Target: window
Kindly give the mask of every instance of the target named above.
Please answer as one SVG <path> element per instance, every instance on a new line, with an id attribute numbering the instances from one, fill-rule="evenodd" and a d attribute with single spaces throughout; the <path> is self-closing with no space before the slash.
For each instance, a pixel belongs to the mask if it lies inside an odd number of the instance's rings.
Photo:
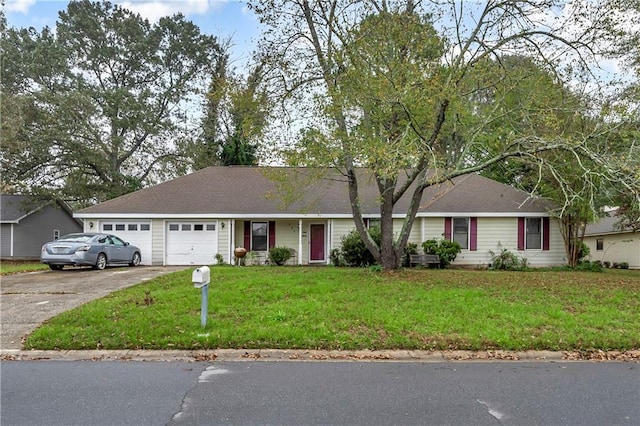
<path id="1" fill-rule="evenodd" d="M 598 238 L 597 240 L 596 238 L 596 250 L 598 251 L 602 251 L 603 249 L 603 240 L 602 238 Z"/>
<path id="2" fill-rule="evenodd" d="M 267 229 L 268 229 L 267 222 L 252 222 L 251 245 L 251 250 L 256 251 L 267 251 L 267 236 L 268 238 Z"/>
<path id="3" fill-rule="evenodd" d="M 379 219 L 366 219 L 366 222 L 367 228 L 371 229 L 374 228 L 381 228 L 381 220 Z"/>
<path id="4" fill-rule="evenodd" d="M 170 224 L 169 226 L 169 230 L 172 231 L 178 231 L 179 229 L 179 224 Z"/>
<path id="5" fill-rule="evenodd" d="M 191 231 L 191 224 L 182 224 L 181 230 L 184 231 Z"/>
<path id="6" fill-rule="evenodd" d="M 136 224 L 128 224 L 127 228 L 129 232 L 130 231 L 137 231 L 138 229 L 138 225 Z"/>
<path id="7" fill-rule="evenodd" d="M 110 244 L 120 247 L 124 247 L 125 245 L 124 241 L 119 238 L 114 236 L 115 237 L 109 237 Z"/>
<path id="8" fill-rule="evenodd" d="M 115 226 L 115 230 L 118 231 L 124 231 L 125 229 L 125 225 L 123 224 L 116 224 Z"/>
<path id="9" fill-rule="evenodd" d="M 53 240 L 55 240 L 59 239 L 60 235 L 60 230 L 53 230 Z"/>
<path id="10" fill-rule="evenodd" d="M 462 249 L 469 249 L 469 237 L 468 239 L 469 231 L 469 218 L 453 218 L 453 241 L 458 243 Z"/>
<path id="11" fill-rule="evenodd" d="M 140 224 L 140 230 L 143 231 L 149 231 L 150 229 L 150 225 L 148 224 Z"/>
<path id="12" fill-rule="evenodd" d="M 206 230 L 209 231 L 215 231 L 216 229 L 216 225 L 214 224 L 207 224 L 206 226 Z"/>
<path id="13" fill-rule="evenodd" d="M 194 231 L 203 231 L 204 229 L 204 225 L 202 224 L 194 224 Z"/>
<path id="14" fill-rule="evenodd" d="M 542 218 L 526 218 L 526 235 L 525 239 L 526 243 L 526 249 L 542 249 Z"/>
<path id="15" fill-rule="evenodd" d="M 113 229 L 113 225 L 111 224 L 103 224 L 103 231 L 112 231 Z"/>

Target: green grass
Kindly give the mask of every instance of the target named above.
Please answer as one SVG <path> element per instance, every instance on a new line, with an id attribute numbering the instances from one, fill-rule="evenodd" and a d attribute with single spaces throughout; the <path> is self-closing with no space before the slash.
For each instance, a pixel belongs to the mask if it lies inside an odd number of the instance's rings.
<path id="1" fill-rule="evenodd" d="M 45 264 L 38 263 L 22 262 L 4 261 L 0 263 L 0 275 L 6 275 L 16 273 L 30 272 L 35 271 L 43 270 L 47 270 L 50 268 Z"/>
<path id="2" fill-rule="evenodd" d="M 494 349 L 513 350 L 627 350 L 640 348 L 640 271 L 606 271 L 602 273 L 557 271 L 513 272 L 446 270 L 407 270 L 390 273 L 378 273 L 365 269 L 289 267 L 212 267 L 209 294 L 209 314 L 206 329 L 200 327 L 200 290 L 192 288 L 191 269 L 170 274 L 140 285 L 120 291 L 53 318 L 29 336 L 24 347 L 28 349 L 204 349 L 227 348 L 347 349 L 453 349 L 476 350 Z"/>

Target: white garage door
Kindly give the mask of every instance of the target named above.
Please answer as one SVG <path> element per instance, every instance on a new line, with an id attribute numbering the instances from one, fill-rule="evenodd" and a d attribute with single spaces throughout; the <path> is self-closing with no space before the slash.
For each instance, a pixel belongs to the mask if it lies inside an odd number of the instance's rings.
<path id="1" fill-rule="evenodd" d="M 215 263 L 215 256 L 218 251 L 218 241 L 217 222 L 171 222 L 167 224 L 166 253 L 166 265 L 210 265 Z"/>
<path id="2" fill-rule="evenodd" d="M 101 223 L 101 231 L 107 233 L 115 235 L 127 242 L 140 248 L 142 259 L 141 264 L 146 265 L 151 265 L 152 253 L 152 235 L 150 222 L 146 221 L 111 221 Z"/>

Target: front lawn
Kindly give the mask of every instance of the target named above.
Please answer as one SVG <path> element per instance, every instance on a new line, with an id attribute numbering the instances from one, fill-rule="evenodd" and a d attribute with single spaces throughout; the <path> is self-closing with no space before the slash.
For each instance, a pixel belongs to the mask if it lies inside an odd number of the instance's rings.
<path id="1" fill-rule="evenodd" d="M 370 270 L 327 267 L 215 267 L 211 268 L 208 323 L 204 330 L 200 325 L 200 291 L 191 284 L 191 270 L 180 271 L 112 294 L 54 318 L 30 335 L 25 344 L 26 349 L 205 349 L 228 348 L 345 349 L 456 349 L 471 350 L 492 349 L 515 350 L 621 350 L 640 349 L 640 271 L 608 270 L 602 273 L 561 271 L 510 272 L 449 270 L 406 270 L 390 273 L 374 272 Z"/>

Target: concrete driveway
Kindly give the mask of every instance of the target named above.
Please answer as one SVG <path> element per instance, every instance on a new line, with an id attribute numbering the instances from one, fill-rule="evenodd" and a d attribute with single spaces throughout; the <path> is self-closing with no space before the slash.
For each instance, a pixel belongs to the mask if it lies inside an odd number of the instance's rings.
<path id="1" fill-rule="evenodd" d="M 45 320 L 92 300 L 97 299 L 119 289 L 129 287 L 168 273 L 189 268 L 186 266 L 142 266 L 138 267 L 111 267 L 101 271 L 84 268 L 71 268 L 60 271 L 44 271 L 1 276 L 0 319 L 0 349 L 4 354 L 21 349 L 22 339 L 40 325 Z"/>

